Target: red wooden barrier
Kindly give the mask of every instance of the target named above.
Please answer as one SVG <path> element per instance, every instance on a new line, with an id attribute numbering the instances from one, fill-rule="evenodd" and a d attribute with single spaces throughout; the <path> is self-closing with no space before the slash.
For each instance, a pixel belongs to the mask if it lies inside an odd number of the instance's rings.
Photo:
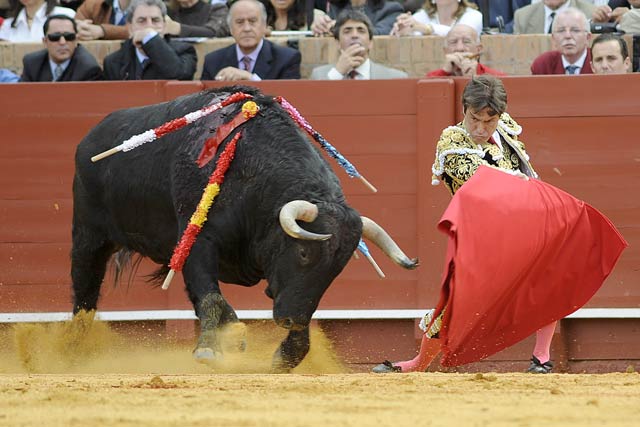
<path id="1" fill-rule="evenodd" d="M 320 309 L 420 309 L 433 306 L 437 299 L 445 239 L 434 228 L 450 197 L 444 188 L 430 186 L 435 143 L 442 129 L 461 118 L 460 96 L 465 79 L 337 82 L 288 81 L 256 83 L 266 93 L 284 96 L 380 190 L 374 195 L 360 183 L 350 179 L 339 167 L 335 167 L 350 204 L 385 227 L 410 256 L 420 256 L 421 266 L 417 271 L 404 271 L 393 265 L 374 247 L 372 251 L 388 278 L 380 281 L 365 260 L 352 260 L 324 297 Z M 71 309 L 69 262 L 74 147 L 92 126 L 115 109 L 164 101 L 211 86 L 216 82 L 119 82 L 0 85 L 0 312 L 67 311 Z M 509 111 L 524 127 L 523 139 L 541 178 L 583 199 L 609 216 L 630 244 L 613 273 L 588 306 L 640 308 L 640 202 L 636 192 L 640 185 L 640 146 L 635 140 L 639 117 L 640 77 L 636 75 L 619 76 L 537 77 L 514 77 L 504 79 L 509 95 Z M 154 268 L 145 262 L 131 286 L 124 283 L 115 289 L 108 278 L 103 286 L 101 310 L 158 309 L 191 309 L 178 279 L 167 292 L 150 288 L 140 276 Z M 222 291 L 236 309 L 270 309 L 270 301 L 263 295 L 263 284 L 250 289 L 224 284 Z M 371 324 L 370 333 L 403 334 L 397 352 L 405 356 L 413 347 L 413 320 Z M 562 329 L 566 340 L 585 335 L 583 327 L 570 322 Z M 623 333 L 613 345 L 631 344 L 631 358 L 640 359 L 640 343 L 628 341 Z M 525 344 L 493 360 L 529 357 Z M 357 322 L 335 322 L 328 329 L 362 331 Z M 367 357 L 388 355 L 379 339 Z M 368 342 L 374 338 L 364 333 L 356 338 Z M 579 358 L 589 358 L 591 354 L 580 351 Z M 635 318 L 624 325 L 639 325 Z M 573 352 L 568 343 L 562 351 Z M 607 323 L 601 320 L 595 330 Z"/>

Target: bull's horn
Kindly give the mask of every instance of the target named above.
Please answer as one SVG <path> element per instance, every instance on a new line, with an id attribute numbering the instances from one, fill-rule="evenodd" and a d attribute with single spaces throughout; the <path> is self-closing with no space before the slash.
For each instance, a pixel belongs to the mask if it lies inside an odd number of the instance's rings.
<path id="1" fill-rule="evenodd" d="M 329 234 L 318 234 L 310 232 L 300 227 L 295 220 L 299 220 L 312 223 L 316 218 L 318 214 L 318 208 L 316 205 L 304 200 L 294 200 L 284 205 L 280 210 L 279 219 L 281 226 L 286 233 L 293 238 L 305 240 L 327 240 L 333 235 Z"/>
<path id="2" fill-rule="evenodd" d="M 406 269 L 415 269 L 418 265 L 418 258 L 412 259 L 408 258 L 388 234 L 385 230 L 372 220 L 366 217 L 361 216 L 363 227 L 362 235 L 377 246 L 392 260 L 398 265 Z"/>

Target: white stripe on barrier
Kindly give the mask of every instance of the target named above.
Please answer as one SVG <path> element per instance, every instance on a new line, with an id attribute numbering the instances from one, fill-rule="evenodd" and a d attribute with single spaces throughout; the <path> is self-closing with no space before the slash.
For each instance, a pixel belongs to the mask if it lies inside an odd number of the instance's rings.
<path id="1" fill-rule="evenodd" d="M 400 319 L 417 319 L 422 317 L 427 309 L 401 309 L 375 310 L 316 310 L 312 319 L 325 320 Z M 157 320 L 197 320 L 193 310 L 137 310 L 135 311 L 98 311 L 96 318 L 103 321 L 134 321 Z M 71 320 L 71 312 L 36 312 L 34 313 L 0 313 L 0 323 L 56 322 Z M 599 318 L 640 318 L 640 308 L 583 308 L 571 314 L 566 318 L 578 319 Z M 272 310 L 236 310 L 238 317 L 243 320 L 251 320 L 272 319 Z"/>

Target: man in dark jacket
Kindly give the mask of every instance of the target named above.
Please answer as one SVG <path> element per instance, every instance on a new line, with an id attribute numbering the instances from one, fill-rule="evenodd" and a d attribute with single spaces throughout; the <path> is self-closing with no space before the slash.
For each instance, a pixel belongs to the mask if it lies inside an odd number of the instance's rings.
<path id="1" fill-rule="evenodd" d="M 237 0 L 230 8 L 227 20 L 231 33 L 237 43 L 225 48 L 219 49 L 206 55 L 201 79 L 226 81 L 280 79 L 300 79 L 301 52 L 291 48 L 279 46 L 272 43 L 264 38 L 267 28 L 266 22 L 267 18 L 265 7 L 262 3 L 256 0 Z"/>
<path id="2" fill-rule="evenodd" d="M 102 71 L 95 58 L 77 42 L 77 29 L 75 21 L 67 15 L 51 15 L 46 20 L 43 26 L 44 37 L 43 42 L 46 48 L 23 56 L 23 72 L 21 81 L 29 82 L 74 81 L 103 80 Z"/>
<path id="3" fill-rule="evenodd" d="M 133 0 L 128 9 L 126 17 L 130 35 L 130 39 L 123 43 L 121 49 L 108 55 L 104 60 L 104 75 L 107 80 L 142 80 L 165 79 L 191 80 L 196 70 L 197 57 L 194 47 L 189 44 L 170 41 L 164 37 L 165 30 L 166 4 L 161 0 Z"/>

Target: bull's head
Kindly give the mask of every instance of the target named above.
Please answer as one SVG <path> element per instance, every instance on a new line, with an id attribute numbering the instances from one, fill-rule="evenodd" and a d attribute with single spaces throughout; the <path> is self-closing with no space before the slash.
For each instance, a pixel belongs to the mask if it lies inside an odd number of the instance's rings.
<path id="1" fill-rule="evenodd" d="M 281 208 L 279 216 L 280 225 L 286 234 L 295 239 L 292 243 L 289 238 L 283 250 L 273 261 L 273 268 L 268 276 L 269 286 L 266 291 L 269 296 L 274 299 L 273 313 L 275 322 L 280 326 L 289 329 L 301 329 L 307 327 L 322 296 L 335 277 L 341 272 L 356 248 L 361 236 L 370 240 L 379 247 L 397 264 L 408 269 L 413 269 L 418 265 L 417 260 L 408 258 L 385 231 L 373 221 L 365 217 L 360 217 L 356 211 L 346 205 L 338 204 L 320 203 L 321 209 L 316 205 L 307 201 L 295 200 L 286 204 Z M 305 221 L 309 229 L 303 228 L 296 221 Z"/>

